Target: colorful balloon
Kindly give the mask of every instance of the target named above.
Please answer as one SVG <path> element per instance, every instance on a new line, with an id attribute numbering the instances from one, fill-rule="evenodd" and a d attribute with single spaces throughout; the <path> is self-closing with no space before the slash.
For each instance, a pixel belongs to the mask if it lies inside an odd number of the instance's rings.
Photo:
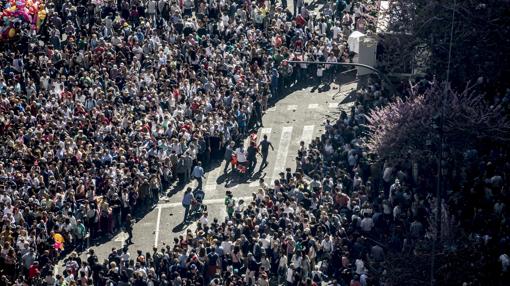
<path id="1" fill-rule="evenodd" d="M 10 38 L 14 38 L 16 34 L 16 30 L 14 28 L 10 28 L 9 32 L 8 33 L 8 37 Z"/>
<path id="2" fill-rule="evenodd" d="M 58 242 L 63 243 L 64 241 L 64 239 L 62 235 L 58 233 L 54 234 L 54 237 L 53 237 L 56 242 Z"/>
<path id="3" fill-rule="evenodd" d="M 63 243 L 57 242 L 55 242 L 53 246 L 55 250 L 64 250 L 64 247 Z"/>

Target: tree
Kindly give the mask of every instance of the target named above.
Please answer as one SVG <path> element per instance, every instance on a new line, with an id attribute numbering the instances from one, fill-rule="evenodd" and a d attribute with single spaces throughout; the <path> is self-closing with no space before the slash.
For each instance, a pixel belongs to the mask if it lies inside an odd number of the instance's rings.
<path id="1" fill-rule="evenodd" d="M 451 64 L 451 70 L 450 79 L 453 86 L 459 88 L 466 82 L 475 80 L 481 76 L 492 81 L 492 87 L 500 88 L 506 80 L 505 76 L 510 74 L 510 34 L 510 1 L 490 0 L 455 0 L 428 0 L 392 0 L 388 12 L 389 22 L 388 29 L 391 34 L 383 35 L 382 44 L 383 49 L 394 56 L 393 63 L 407 62 L 411 59 L 426 59 L 429 68 L 427 72 L 444 80 L 447 69 L 452 21 L 452 12 L 455 12 L 455 20 L 453 24 Z M 386 71 L 391 71 L 391 67 L 386 66 Z"/>
<path id="2" fill-rule="evenodd" d="M 440 116 L 444 116 L 442 129 L 444 141 L 448 146 L 450 151 L 458 154 L 468 149 L 488 143 L 504 143 L 510 141 L 510 121 L 502 105 L 489 105 L 476 86 L 467 87 L 460 94 L 452 90 L 449 85 L 445 88 L 437 82 L 432 82 L 429 88 L 419 95 L 417 90 L 412 89 L 412 95 L 407 99 L 399 98 L 385 106 L 375 108 L 367 115 L 367 135 L 363 142 L 369 152 L 376 155 L 380 158 L 393 159 L 403 158 L 410 154 L 414 159 L 426 161 L 434 151 L 432 146 L 437 143 L 437 135 L 439 134 Z"/>

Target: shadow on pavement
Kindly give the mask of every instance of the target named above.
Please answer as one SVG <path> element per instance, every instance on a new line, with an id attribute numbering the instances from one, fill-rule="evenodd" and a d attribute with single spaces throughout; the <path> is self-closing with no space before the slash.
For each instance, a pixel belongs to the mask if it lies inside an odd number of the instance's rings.
<path id="1" fill-rule="evenodd" d="M 357 95 L 356 90 L 352 90 L 342 101 L 340 104 L 340 105 L 349 103 L 353 102 L 357 99 Z"/>
<path id="2" fill-rule="evenodd" d="M 183 231 L 187 226 L 191 224 L 191 222 L 181 222 L 181 223 L 175 226 L 172 230 L 173 233 L 177 233 Z"/>

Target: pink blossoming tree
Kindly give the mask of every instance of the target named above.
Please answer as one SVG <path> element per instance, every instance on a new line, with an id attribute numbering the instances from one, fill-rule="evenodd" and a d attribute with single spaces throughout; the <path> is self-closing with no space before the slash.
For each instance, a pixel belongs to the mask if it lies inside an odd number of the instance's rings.
<path id="1" fill-rule="evenodd" d="M 368 134 L 363 143 L 370 153 L 374 154 L 381 158 L 397 160 L 410 154 L 417 160 L 429 158 L 434 144 L 438 144 L 438 140 L 440 116 L 444 114 L 443 127 L 444 142 L 448 145 L 449 149 L 459 152 L 487 143 L 510 142 L 510 119 L 505 113 L 504 107 L 500 105 L 490 105 L 484 100 L 484 96 L 477 92 L 476 86 L 468 87 L 459 93 L 434 81 L 428 90 L 422 94 L 413 91 L 411 97 L 405 100 L 398 98 L 386 106 L 373 109 L 368 115 Z"/>

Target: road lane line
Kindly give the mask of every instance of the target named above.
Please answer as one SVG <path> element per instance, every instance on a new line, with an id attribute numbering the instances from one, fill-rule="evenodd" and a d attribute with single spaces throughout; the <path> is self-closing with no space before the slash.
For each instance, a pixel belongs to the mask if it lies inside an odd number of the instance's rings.
<path id="1" fill-rule="evenodd" d="M 319 104 L 313 103 L 315 104 L 310 104 L 308 105 L 308 109 L 317 109 L 319 106 Z"/>
<path id="2" fill-rule="evenodd" d="M 158 207 L 158 212 L 156 225 L 155 234 L 155 238 L 154 247 L 157 247 L 158 244 L 159 234 L 160 225 L 161 215 L 162 210 L 161 207 Z"/>
<path id="3" fill-rule="evenodd" d="M 329 103 L 328 106 L 330 108 L 338 108 L 339 106 L 339 104 L 337 103 Z"/>
<path id="4" fill-rule="evenodd" d="M 303 127 L 303 131 L 300 142 L 303 141 L 305 142 L 305 146 L 309 146 L 307 145 L 310 144 L 313 138 L 314 126 L 315 125 L 306 125 Z"/>
<path id="5" fill-rule="evenodd" d="M 274 166 L 273 174 L 271 178 L 272 181 L 270 183 L 274 180 L 279 178 L 278 174 L 284 170 L 290 143 L 291 141 L 293 127 L 291 126 L 282 127 L 282 131 Z"/>
<path id="6" fill-rule="evenodd" d="M 288 105 L 287 109 L 288 111 L 297 110 L 297 105 Z"/>
<path id="7" fill-rule="evenodd" d="M 218 177 L 219 177 L 222 170 L 222 163 L 220 163 L 220 165 L 213 170 L 208 173 L 207 176 L 206 183 L 204 189 L 204 190 L 208 191 L 212 191 L 216 190 L 217 185 L 216 181 Z"/>
<path id="8" fill-rule="evenodd" d="M 258 144 L 262 140 L 264 135 L 267 135 L 269 141 L 269 139 L 271 134 L 272 128 L 262 128 L 260 133 L 261 133 L 258 139 Z"/>

